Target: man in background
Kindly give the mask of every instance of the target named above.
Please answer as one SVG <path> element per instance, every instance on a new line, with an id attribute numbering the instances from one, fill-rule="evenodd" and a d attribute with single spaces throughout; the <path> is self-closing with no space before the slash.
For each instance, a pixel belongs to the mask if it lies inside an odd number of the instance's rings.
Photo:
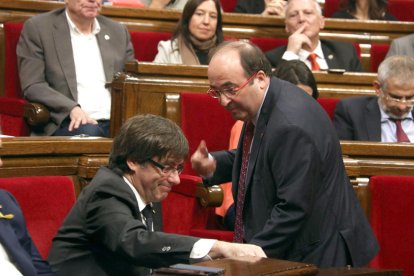
<path id="1" fill-rule="evenodd" d="M 134 59 L 134 53 L 127 29 L 119 24 L 99 14 L 101 7 L 101 0 L 65 0 L 66 8 L 55 10 L 47 13 L 34 16 L 26 21 L 17 46 L 18 65 L 22 90 L 27 100 L 45 105 L 50 111 L 51 118 L 42 130 L 35 130 L 34 135 L 46 135 L 67 136 L 83 134 L 94 136 L 108 136 L 111 107 L 111 94 L 104 84 L 111 81 L 114 73 L 122 71 L 125 63 Z"/>
<path id="2" fill-rule="evenodd" d="M 414 102 L 414 58 L 406 56 L 391 56 L 383 61 L 378 68 L 377 79 L 373 83 L 373 85 L 377 96 L 357 97 L 353 97 L 344 99 L 337 103 L 334 118 L 334 122 L 338 135 L 341 140 L 351 140 L 393 142 L 414 142 L 414 136 L 413 108 Z"/>
<path id="3" fill-rule="evenodd" d="M 316 0 L 289 0 L 286 7 L 285 22 L 285 28 L 289 36 L 287 45 L 276 48 L 267 52 L 266 55 L 273 67 L 277 67 L 282 60 L 289 60 L 298 59 L 304 62 L 311 70 L 315 71 L 333 69 L 339 69 L 347 71 L 362 71 L 362 67 L 357 53 L 353 45 L 344 42 L 328 40 L 321 40 L 318 33 L 324 28 L 325 22 L 320 6 Z"/>

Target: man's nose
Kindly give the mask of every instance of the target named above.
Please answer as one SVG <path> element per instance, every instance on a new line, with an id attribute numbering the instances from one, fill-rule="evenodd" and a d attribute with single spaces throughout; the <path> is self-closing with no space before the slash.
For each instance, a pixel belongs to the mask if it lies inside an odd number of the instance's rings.
<path id="1" fill-rule="evenodd" d="M 221 106 L 226 107 L 231 101 L 231 99 L 230 99 L 222 93 L 220 93 L 219 100 L 220 105 L 223 105 Z"/>

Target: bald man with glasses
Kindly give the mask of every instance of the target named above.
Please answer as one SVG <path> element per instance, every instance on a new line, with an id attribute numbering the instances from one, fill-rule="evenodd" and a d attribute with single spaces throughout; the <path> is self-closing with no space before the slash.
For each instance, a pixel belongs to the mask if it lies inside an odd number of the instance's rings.
<path id="1" fill-rule="evenodd" d="M 413 120 L 414 92 L 414 58 L 406 56 L 392 56 L 383 61 L 379 67 L 377 80 L 372 83 L 376 92 L 376 96 L 360 97 L 354 97 L 341 100 L 338 104 L 335 111 L 334 122 L 338 135 L 341 140 L 377 141 L 382 142 L 414 142 L 414 124 Z"/>

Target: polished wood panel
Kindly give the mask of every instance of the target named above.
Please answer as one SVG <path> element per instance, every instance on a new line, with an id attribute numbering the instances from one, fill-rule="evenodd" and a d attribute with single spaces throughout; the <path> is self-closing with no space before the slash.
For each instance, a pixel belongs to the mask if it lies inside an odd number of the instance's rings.
<path id="1" fill-rule="evenodd" d="M 120 72 L 115 76 L 111 85 L 112 89 L 111 137 L 115 135 L 125 120 L 135 114 L 151 113 L 166 117 L 180 124 L 180 92 L 206 93 L 209 87 L 209 83 L 207 77 L 207 66 L 170 65 L 139 62 L 135 61 L 126 64 L 125 72 Z M 314 72 L 320 93 L 320 97 L 325 97 L 340 98 L 354 96 L 375 95 L 372 83 L 376 78 L 376 74 L 370 73 L 347 73 L 341 74 L 322 72 Z"/>

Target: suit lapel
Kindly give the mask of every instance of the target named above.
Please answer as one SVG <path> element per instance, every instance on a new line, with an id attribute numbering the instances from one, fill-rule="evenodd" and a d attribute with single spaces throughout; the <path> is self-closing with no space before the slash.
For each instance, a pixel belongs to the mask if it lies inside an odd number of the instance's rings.
<path id="1" fill-rule="evenodd" d="M 368 103 L 366 107 L 367 111 L 364 119 L 364 123 L 366 124 L 367 134 L 367 140 L 372 141 L 381 141 L 381 119 L 380 121 L 381 116 L 376 97 L 370 101 Z"/>
<path id="2" fill-rule="evenodd" d="M 328 68 L 338 68 L 338 64 L 337 59 L 334 52 L 332 52 L 330 48 L 329 49 L 321 39 L 321 46 L 323 54 L 328 66 Z"/>
<path id="3" fill-rule="evenodd" d="M 114 66 L 113 47 L 111 46 L 112 36 L 111 38 L 111 33 L 109 29 L 104 22 L 103 23 L 99 16 L 98 19 L 101 28 L 100 32 L 96 35 L 97 41 L 100 49 L 102 61 L 104 69 L 106 81 L 108 82 L 112 80 L 112 72 L 114 72 Z"/>
<path id="4" fill-rule="evenodd" d="M 53 35 L 55 46 L 59 63 L 64 74 L 73 98 L 77 102 L 77 84 L 75 67 L 74 60 L 69 27 L 64 9 L 55 19 L 54 23 L 53 21 L 54 26 L 52 35 Z"/>

